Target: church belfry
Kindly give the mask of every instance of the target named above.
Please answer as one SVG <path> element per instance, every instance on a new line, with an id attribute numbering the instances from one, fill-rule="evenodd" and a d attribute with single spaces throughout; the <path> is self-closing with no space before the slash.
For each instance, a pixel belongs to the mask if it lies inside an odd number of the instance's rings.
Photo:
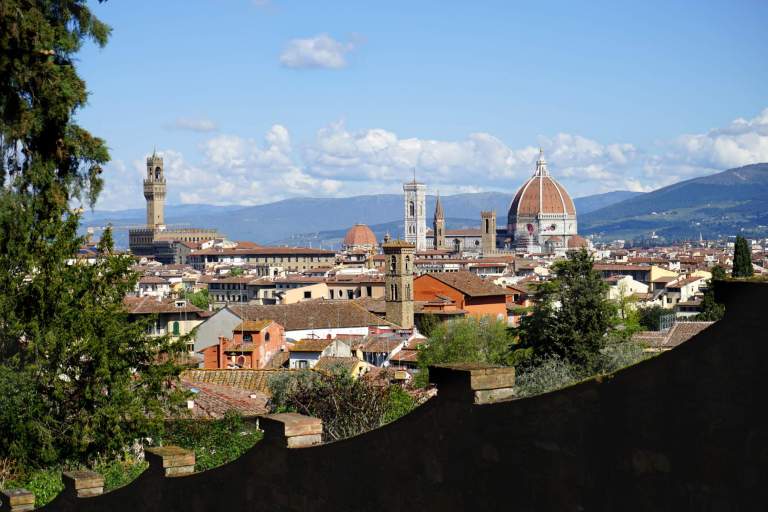
<path id="1" fill-rule="evenodd" d="M 403 184 L 404 196 L 404 207 L 405 241 L 409 242 L 414 244 L 417 251 L 426 251 L 426 218 L 425 214 L 426 206 L 426 185 L 422 183 L 417 183 L 414 170 L 414 181 Z"/>
<path id="2" fill-rule="evenodd" d="M 163 159 L 153 151 L 152 156 L 148 157 L 146 162 L 147 166 L 147 175 L 143 182 L 144 196 L 147 202 L 147 228 L 156 229 L 160 226 L 164 225 L 164 204 L 166 193 L 166 182 L 163 171 Z"/>
<path id="3" fill-rule="evenodd" d="M 497 233 L 496 222 L 496 211 L 481 211 L 481 250 L 484 255 L 489 255 L 496 252 L 496 237 Z"/>
<path id="4" fill-rule="evenodd" d="M 440 200 L 439 193 L 438 193 L 436 201 L 433 224 L 434 249 L 443 249 L 445 246 L 445 216 L 443 207 Z"/>
<path id="5" fill-rule="evenodd" d="M 415 261 L 414 256 L 415 245 L 401 240 L 388 241 L 382 246 L 385 257 L 386 270 L 385 275 L 385 290 L 386 320 L 405 329 L 410 329 L 414 327 L 413 273 Z"/>

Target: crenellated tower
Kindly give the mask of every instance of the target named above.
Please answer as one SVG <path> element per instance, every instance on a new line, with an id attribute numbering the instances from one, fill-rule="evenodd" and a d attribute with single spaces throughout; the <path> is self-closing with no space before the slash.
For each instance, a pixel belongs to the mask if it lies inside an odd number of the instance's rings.
<path id="1" fill-rule="evenodd" d="M 146 162 L 147 168 L 147 174 L 143 182 L 144 196 L 147 202 L 147 228 L 156 229 L 165 224 L 164 219 L 164 205 L 166 193 L 166 182 L 163 171 L 163 159 L 153 151 L 152 156 L 148 157 Z"/>

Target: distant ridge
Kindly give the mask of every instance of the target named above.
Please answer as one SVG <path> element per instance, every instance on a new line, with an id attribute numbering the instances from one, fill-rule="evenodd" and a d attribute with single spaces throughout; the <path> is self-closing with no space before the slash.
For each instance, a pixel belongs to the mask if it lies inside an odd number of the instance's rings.
<path id="1" fill-rule="evenodd" d="M 579 231 L 584 234 L 594 234 L 604 238 L 623 238 L 632 239 L 646 236 L 652 231 L 667 240 L 696 239 L 700 234 L 705 238 L 715 238 L 740 234 L 751 236 L 768 236 L 768 163 L 760 163 L 732 169 L 711 175 L 687 180 L 595 210 L 579 218 Z"/>
<path id="2" fill-rule="evenodd" d="M 165 219 L 168 224 L 216 228 L 234 240 L 251 240 L 261 243 L 279 243 L 291 245 L 303 245 L 313 240 L 317 243 L 331 244 L 340 230 L 344 230 L 356 223 L 364 223 L 376 228 L 374 232 L 381 236 L 388 230 L 397 237 L 401 232 L 402 198 L 401 194 L 380 194 L 341 198 L 292 198 L 258 206 L 166 205 Z M 506 224 L 507 210 L 512 199 L 512 193 L 484 192 L 441 196 L 448 220 L 448 227 L 455 228 L 472 226 L 478 222 L 480 210 L 496 210 L 500 225 Z M 127 230 L 125 226 L 144 223 L 145 219 L 144 208 L 118 211 L 87 211 L 82 226 L 104 226 L 111 222 L 115 227 L 115 241 L 121 247 L 127 247 Z M 619 191 L 574 199 L 578 215 L 637 194 L 633 192 Z M 428 218 L 434 209 L 435 195 L 427 197 Z"/>

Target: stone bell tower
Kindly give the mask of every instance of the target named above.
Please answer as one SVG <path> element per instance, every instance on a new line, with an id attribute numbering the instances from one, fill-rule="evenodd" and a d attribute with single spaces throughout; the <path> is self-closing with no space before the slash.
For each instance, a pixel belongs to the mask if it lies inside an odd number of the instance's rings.
<path id="1" fill-rule="evenodd" d="M 163 172 L 163 159 L 153 151 L 152 157 L 147 158 L 147 175 L 143 182 L 144 196 L 147 202 L 147 228 L 156 229 L 160 226 L 164 225 L 164 204 L 166 193 L 166 181 Z"/>
<path id="2" fill-rule="evenodd" d="M 406 329 L 414 328 L 413 277 L 415 244 L 399 240 L 386 242 L 382 247 L 385 257 L 386 272 L 385 277 L 385 288 L 386 320 Z"/>
<path id="3" fill-rule="evenodd" d="M 486 255 L 493 254 L 496 250 L 496 211 L 481 211 L 481 249 L 483 254 Z"/>

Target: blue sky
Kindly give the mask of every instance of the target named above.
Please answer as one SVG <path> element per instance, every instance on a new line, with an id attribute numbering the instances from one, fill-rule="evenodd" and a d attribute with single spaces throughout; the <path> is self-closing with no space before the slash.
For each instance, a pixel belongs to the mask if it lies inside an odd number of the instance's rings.
<path id="1" fill-rule="evenodd" d="M 279 0 L 109 1 L 92 7 L 114 30 L 106 48 L 85 47 L 78 67 L 91 92 L 89 105 L 78 116 L 82 125 L 108 140 L 113 159 L 106 175 L 107 187 L 97 207 L 107 209 L 141 206 L 142 159 L 156 147 L 166 160 L 170 203 L 256 204 L 293 196 L 337 196 L 396 191 L 414 167 L 433 192 L 500 190 L 512 193 L 531 172 L 538 146 L 544 147 L 553 173 L 576 196 L 618 189 L 646 190 L 688 178 L 768 158 L 768 1 L 651 2 L 522 2 L 502 1 L 318 2 Z"/>

